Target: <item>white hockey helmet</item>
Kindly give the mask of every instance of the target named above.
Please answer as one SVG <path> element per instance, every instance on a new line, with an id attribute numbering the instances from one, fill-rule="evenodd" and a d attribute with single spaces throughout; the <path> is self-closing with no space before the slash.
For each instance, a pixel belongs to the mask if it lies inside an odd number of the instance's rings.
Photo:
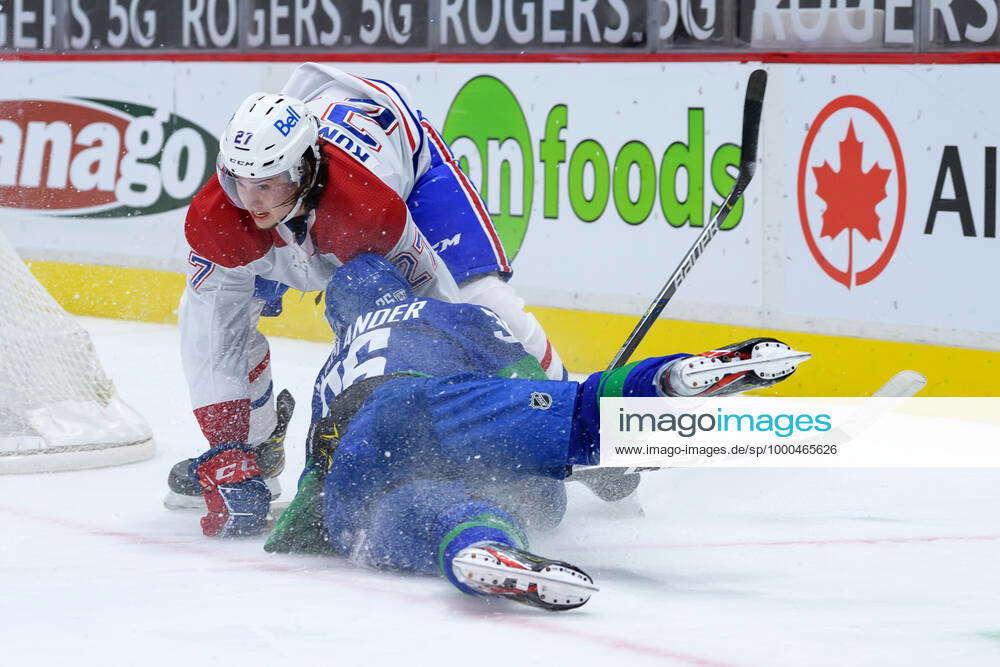
<path id="1" fill-rule="evenodd" d="M 318 162 L 318 122 L 301 100 L 285 95 L 259 92 L 251 95 L 242 102 L 222 133 L 217 161 L 217 173 L 220 183 L 231 201 L 240 208 L 247 208 L 240 199 L 236 185 L 236 179 L 265 179 L 287 172 L 290 181 L 302 185 L 310 186 L 314 183 L 303 184 L 303 180 L 307 171 L 304 167 L 304 155 L 310 151 Z M 312 178 L 317 175 L 313 169 Z"/>

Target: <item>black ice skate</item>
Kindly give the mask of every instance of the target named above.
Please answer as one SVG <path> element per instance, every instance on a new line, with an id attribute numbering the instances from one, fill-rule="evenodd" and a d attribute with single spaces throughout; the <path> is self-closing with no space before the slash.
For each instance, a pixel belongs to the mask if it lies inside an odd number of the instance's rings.
<path id="1" fill-rule="evenodd" d="M 675 361 L 663 370 L 659 379 L 659 385 L 665 395 L 681 397 L 700 396 L 724 396 L 771 386 L 793 374 L 799 364 L 811 357 L 809 353 L 795 351 L 790 346 L 773 338 L 762 337 L 748 340 Z"/>
<path id="2" fill-rule="evenodd" d="M 278 477 L 284 469 L 285 463 L 284 441 L 288 425 L 295 406 L 294 399 L 288 390 L 282 390 L 276 398 L 277 424 L 270 437 L 255 448 L 257 455 L 257 462 L 273 500 L 280 496 L 281 488 Z M 195 459 L 186 459 L 176 463 L 172 468 L 168 477 L 169 490 L 163 501 L 167 509 L 205 509 L 201 486 L 196 478 L 190 474 L 189 465 Z"/>
<path id="3" fill-rule="evenodd" d="M 507 545 L 493 542 L 479 542 L 462 550 L 452 559 L 452 569 L 455 576 L 461 583 L 480 593 L 503 598 L 552 611 L 570 610 L 579 607 L 588 601 L 592 593 L 599 590 L 588 575 L 580 569 L 565 562 L 547 559 Z"/>

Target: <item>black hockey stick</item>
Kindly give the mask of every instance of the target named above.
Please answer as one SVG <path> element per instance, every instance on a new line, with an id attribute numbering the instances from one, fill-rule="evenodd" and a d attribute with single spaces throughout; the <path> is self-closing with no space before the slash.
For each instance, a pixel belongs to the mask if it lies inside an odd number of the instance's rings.
<path id="1" fill-rule="evenodd" d="M 747 83 L 743 114 L 741 156 L 738 175 L 735 184 L 719 209 L 704 228 L 695 242 L 672 273 L 611 362 L 607 370 L 613 370 L 627 363 L 633 353 L 666 305 L 674 295 L 708 244 L 715 235 L 751 181 L 755 171 L 759 130 L 767 77 L 765 70 L 759 69 L 752 72 Z"/>
<path id="2" fill-rule="evenodd" d="M 755 171 L 759 130 L 767 76 L 765 70 L 759 69 L 752 72 L 748 81 L 745 95 L 742 130 L 741 158 L 736 182 L 720 208 L 707 224 L 695 242 L 672 273 L 611 362 L 607 370 L 612 371 L 626 364 L 637 347 L 719 229 L 751 181 Z M 573 470 L 567 480 L 576 480 L 584 484 L 598 497 L 608 502 L 617 502 L 632 494 L 640 483 L 639 468 L 585 468 Z"/>

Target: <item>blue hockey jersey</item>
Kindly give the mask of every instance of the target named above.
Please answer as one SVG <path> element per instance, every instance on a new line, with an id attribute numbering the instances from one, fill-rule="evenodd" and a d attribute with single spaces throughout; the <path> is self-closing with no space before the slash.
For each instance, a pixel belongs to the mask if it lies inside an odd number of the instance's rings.
<path id="1" fill-rule="evenodd" d="M 435 376 L 455 375 L 470 372 L 482 372 L 504 377 L 545 379 L 545 375 L 536 359 L 527 353 L 502 320 L 490 309 L 478 305 L 449 303 L 429 298 L 407 298 L 361 314 L 335 341 L 333 351 L 316 379 L 313 398 L 313 422 L 324 417 L 333 398 L 359 380 L 392 373 L 410 373 Z"/>

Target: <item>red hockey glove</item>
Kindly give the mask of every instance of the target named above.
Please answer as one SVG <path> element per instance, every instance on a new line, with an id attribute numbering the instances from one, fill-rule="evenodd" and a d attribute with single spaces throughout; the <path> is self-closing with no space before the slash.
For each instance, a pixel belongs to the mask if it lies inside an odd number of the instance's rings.
<path id="1" fill-rule="evenodd" d="M 190 469 L 201 484 L 208 512 L 200 521 L 204 535 L 227 537 L 257 535 L 265 529 L 271 494 L 261 476 L 256 453 L 250 446 L 242 444 L 224 444 L 213 448 L 191 462 Z"/>

